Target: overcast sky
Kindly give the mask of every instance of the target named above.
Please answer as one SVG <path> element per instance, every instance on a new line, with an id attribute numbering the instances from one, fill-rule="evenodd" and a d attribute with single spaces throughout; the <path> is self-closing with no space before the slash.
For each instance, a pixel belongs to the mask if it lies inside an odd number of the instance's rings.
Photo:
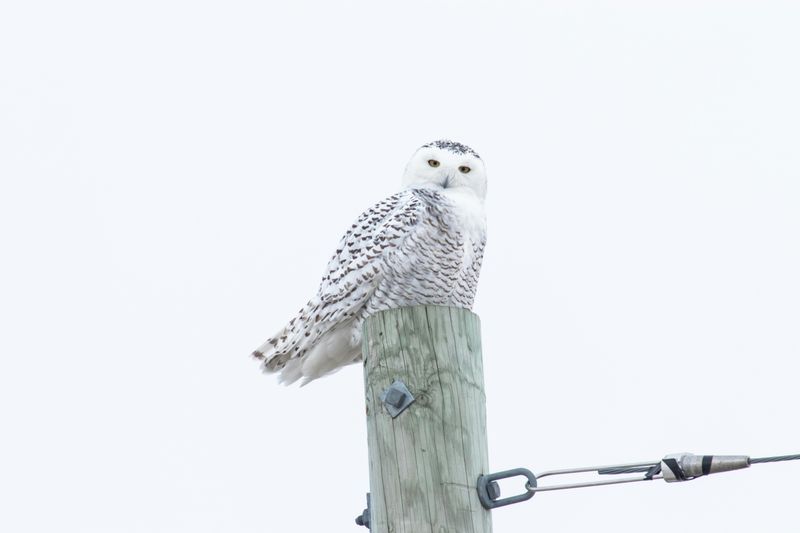
<path id="1" fill-rule="evenodd" d="M 545 469 L 656 459 L 673 452 L 766 455 L 800 452 L 798 365 L 800 310 L 800 4 L 793 2 L 650 1 L 646 2 L 330 2 L 13 2 L 0 6 L 0 530 L 10 532 L 188 532 L 361 531 L 354 523 L 369 487 L 361 368 L 356 365 L 301 389 L 281 387 L 247 356 L 308 300 L 341 233 L 362 210 L 397 190 L 404 165 L 418 145 L 446 136 L 473 146 L 487 163 L 489 241 L 475 309 L 482 319 L 491 468 Z M 799 463 L 781 463 L 675 485 L 661 482 L 538 495 L 530 502 L 493 511 L 494 531 L 786 531 L 796 527 Z"/>

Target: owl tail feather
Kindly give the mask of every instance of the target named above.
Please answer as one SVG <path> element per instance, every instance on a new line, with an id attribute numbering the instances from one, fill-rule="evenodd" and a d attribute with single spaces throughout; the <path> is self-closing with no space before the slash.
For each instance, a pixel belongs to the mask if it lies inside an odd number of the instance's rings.
<path id="1" fill-rule="evenodd" d="M 312 300 L 305 305 L 289 323 L 252 353 L 253 358 L 262 361 L 262 369 L 267 373 L 279 372 L 286 369 L 292 361 L 302 358 L 310 347 L 315 343 L 322 331 L 320 327 L 312 317 L 316 316 L 320 306 L 319 301 Z M 291 367 L 281 374 L 289 375 L 294 374 Z"/>

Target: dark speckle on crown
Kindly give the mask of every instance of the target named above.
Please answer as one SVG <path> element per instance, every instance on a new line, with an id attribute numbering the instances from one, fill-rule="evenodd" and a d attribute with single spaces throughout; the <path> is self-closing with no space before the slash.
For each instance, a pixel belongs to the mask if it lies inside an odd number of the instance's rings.
<path id="1" fill-rule="evenodd" d="M 470 154 L 479 159 L 481 158 L 474 150 L 467 146 L 457 142 L 451 141 L 446 139 L 442 139 L 426 144 L 421 148 L 435 147 L 447 150 L 458 155 Z"/>

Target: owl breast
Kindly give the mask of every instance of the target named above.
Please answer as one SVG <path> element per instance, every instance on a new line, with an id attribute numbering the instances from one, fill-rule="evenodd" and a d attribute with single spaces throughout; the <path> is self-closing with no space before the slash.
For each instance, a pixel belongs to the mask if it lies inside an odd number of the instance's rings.
<path id="1" fill-rule="evenodd" d="M 406 237 L 409 241 L 400 246 L 398 250 L 413 250 L 413 253 L 392 252 L 385 264 L 387 270 L 365 309 L 367 316 L 382 310 L 404 306 L 421 305 L 451 306 L 471 309 L 475 298 L 485 242 L 485 221 L 481 205 L 470 205 L 470 199 L 435 191 L 419 191 L 418 196 L 421 200 L 415 224 L 418 228 Z"/>

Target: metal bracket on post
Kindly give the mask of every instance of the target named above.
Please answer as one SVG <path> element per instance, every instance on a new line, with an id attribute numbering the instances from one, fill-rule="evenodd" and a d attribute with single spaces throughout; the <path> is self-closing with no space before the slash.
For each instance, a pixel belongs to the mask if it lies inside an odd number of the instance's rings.
<path id="1" fill-rule="evenodd" d="M 357 525 L 366 527 L 367 529 L 371 530 L 370 523 L 370 514 L 371 508 L 370 495 L 368 492 L 366 497 L 367 501 L 367 507 L 362 513 L 362 514 L 356 517 L 355 522 Z"/>
<path id="2" fill-rule="evenodd" d="M 415 399 L 404 383 L 400 380 L 395 380 L 388 388 L 381 393 L 380 398 L 390 415 L 395 418 L 404 411 L 407 407 L 413 403 Z"/>

